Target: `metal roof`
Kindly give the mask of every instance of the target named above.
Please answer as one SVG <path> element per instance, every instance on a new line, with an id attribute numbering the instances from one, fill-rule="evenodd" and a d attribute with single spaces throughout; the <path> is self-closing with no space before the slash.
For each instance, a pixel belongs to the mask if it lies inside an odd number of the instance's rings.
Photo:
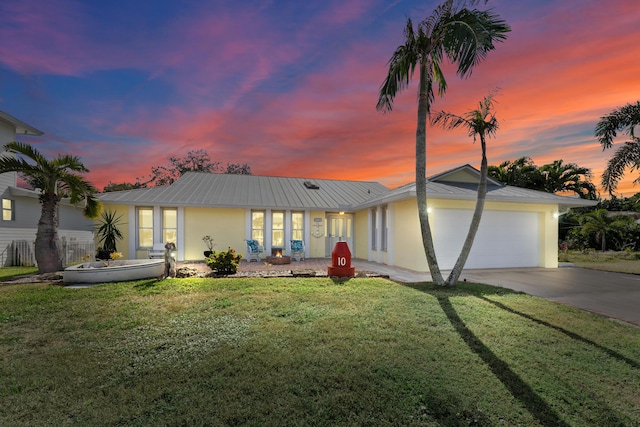
<path id="1" fill-rule="evenodd" d="M 0 111 L 0 120 L 11 125 L 17 129 L 15 131 L 16 135 L 22 134 L 39 136 L 43 134 L 43 132 L 10 115 L 6 112 Z"/>
<path id="2" fill-rule="evenodd" d="M 550 193 L 522 188 L 512 186 L 491 184 L 487 186 L 486 201 L 534 204 L 532 203 L 557 205 L 563 208 L 594 206 L 597 202 L 570 196 L 562 196 Z M 477 184 L 473 183 L 451 182 L 436 182 L 428 180 L 427 185 L 427 197 L 435 199 L 476 200 L 477 194 Z M 411 183 L 393 190 L 386 194 L 362 204 L 359 208 L 365 208 L 408 198 L 416 196 L 416 183 Z"/>
<path id="3" fill-rule="evenodd" d="M 187 172 L 180 179 L 168 186 L 104 193 L 99 196 L 100 200 L 107 203 L 144 206 L 158 205 L 171 206 L 226 207 L 277 209 L 312 209 L 351 212 L 416 196 L 416 184 L 412 183 L 391 190 L 379 183 L 371 182 L 224 174 L 214 174 L 199 172 Z M 478 177 L 476 168 L 465 165 L 437 175 L 427 180 L 427 197 L 437 199 L 476 200 L 478 183 L 468 182 L 468 177 Z M 561 196 L 545 192 L 504 185 L 490 180 L 486 200 L 515 203 L 532 203 L 557 205 L 561 208 L 592 206 L 597 202 L 570 196 Z M 310 184 L 318 185 L 318 189 L 309 188 Z M 462 177 L 464 182 L 450 181 Z"/>
<path id="4" fill-rule="evenodd" d="M 354 207 L 372 198 L 388 193 L 389 189 L 381 184 L 374 182 L 278 177 L 225 174 L 214 174 L 198 172 L 187 172 L 179 179 L 169 186 L 104 193 L 99 196 L 100 200 L 107 203 L 178 206 L 262 208 L 283 209 L 312 209 L 344 211 L 352 211 Z M 307 188 L 306 181 L 318 185 L 318 189 Z"/>

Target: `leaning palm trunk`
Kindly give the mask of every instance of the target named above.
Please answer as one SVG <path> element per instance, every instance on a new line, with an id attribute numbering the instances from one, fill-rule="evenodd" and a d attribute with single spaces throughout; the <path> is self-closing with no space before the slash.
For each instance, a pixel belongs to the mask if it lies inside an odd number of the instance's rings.
<path id="1" fill-rule="evenodd" d="M 481 167 L 481 174 L 477 192 L 477 196 L 476 205 L 467 236 L 465 240 L 460 254 L 456 262 L 445 283 L 446 286 L 455 286 L 462 272 L 471 250 L 481 219 L 484 207 L 487 191 L 487 179 L 488 169 L 486 153 L 486 143 L 484 134 L 480 133 L 480 137 L 482 154 Z"/>
<path id="2" fill-rule="evenodd" d="M 421 69 L 420 76 L 420 91 L 418 105 L 418 121 L 416 133 L 416 189 L 418 210 L 422 241 L 429 268 L 433 283 L 438 286 L 443 286 L 445 283 L 437 261 L 432 233 L 430 226 L 427 208 L 426 167 L 426 120 L 428 109 L 428 97 L 426 81 L 426 72 Z M 421 68 L 426 67 L 426 64 L 421 64 Z"/>
<path id="3" fill-rule="evenodd" d="M 35 246 L 35 256 L 38 267 L 40 273 L 60 271 L 63 267 L 62 264 L 61 249 L 57 231 L 58 225 L 58 211 L 59 197 L 54 194 L 44 194 L 40 197 L 42 205 L 42 210 L 41 217 L 38 223 Z"/>

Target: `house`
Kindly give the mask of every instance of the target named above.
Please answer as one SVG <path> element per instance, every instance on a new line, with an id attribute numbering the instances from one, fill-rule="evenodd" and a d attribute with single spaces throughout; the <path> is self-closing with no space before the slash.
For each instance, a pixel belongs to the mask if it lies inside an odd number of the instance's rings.
<path id="1" fill-rule="evenodd" d="M 40 217 L 41 209 L 38 192 L 18 187 L 17 182 L 18 175 L 14 172 L 0 174 L 0 194 L 2 206 L 2 215 L 0 219 L 0 265 L 31 265 L 34 261 L 33 243 L 36 237 L 37 225 Z M 93 222 L 84 218 L 81 207 L 76 207 L 62 200 L 59 210 L 59 235 L 65 244 L 64 247 L 69 251 L 78 251 L 78 242 L 92 243 L 94 238 L 93 227 Z M 43 132 L 0 110 L 0 146 L 13 141 L 20 135 L 41 136 Z"/>
<path id="2" fill-rule="evenodd" d="M 206 248 L 202 239 L 206 234 L 214 237 L 218 251 L 231 247 L 244 252 L 246 239 L 256 239 L 265 247 L 265 254 L 290 253 L 289 241 L 295 238 L 305 240 L 305 257 L 329 257 L 336 242 L 347 241 L 354 257 L 419 271 L 428 271 L 420 235 L 414 183 L 391 190 L 376 182 L 215 174 L 188 172 L 170 186 L 105 193 L 99 197 L 107 209 L 115 211 L 125 219 L 124 242 L 119 249 L 126 258 L 144 258 L 155 242 L 175 241 L 178 247 L 177 260 L 200 260 Z M 595 202 L 503 185 L 490 179 L 483 217 L 467 266 L 471 268 L 515 267 L 557 267 L 558 216 L 570 207 L 592 206 Z M 429 179 L 427 191 L 431 223 L 440 264 L 443 269 L 452 268 L 460 250 L 474 209 L 479 172 L 468 164 Z"/>

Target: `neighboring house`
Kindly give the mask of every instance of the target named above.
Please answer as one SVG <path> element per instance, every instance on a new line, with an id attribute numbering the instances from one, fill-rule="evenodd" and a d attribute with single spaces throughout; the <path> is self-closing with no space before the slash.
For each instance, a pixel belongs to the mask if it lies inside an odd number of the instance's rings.
<path id="1" fill-rule="evenodd" d="M 245 239 L 256 239 L 264 246 L 266 256 L 279 251 L 289 254 L 291 238 L 305 240 L 305 257 L 329 257 L 337 241 L 347 241 L 354 257 L 420 271 L 429 271 L 421 242 L 414 183 L 393 190 L 374 182 L 232 175 L 189 172 L 170 186 L 106 193 L 99 197 L 107 208 L 118 212 L 128 224 L 122 231 L 125 239 L 118 248 L 126 258 L 144 258 L 154 243 L 176 241 L 179 260 L 200 260 L 206 248 L 201 238 L 208 234 L 215 239 L 217 251 L 231 247 L 245 254 Z M 595 202 L 503 185 L 490 179 L 484 213 L 476 239 L 467 264 L 469 268 L 518 267 L 557 267 L 558 215 L 570 207 L 592 206 Z M 479 172 L 468 164 L 430 178 L 428 185 L 429 209 L 439 263 L 442 269 L 451 269 L 459 253 L 474 209 Z"/>
<path id="2" fill-rule="evenodd" d="M 4 266 L 19 263 L 26 263 L 33 262 L 33 244 L 41 211 L 38 192 L 17 187 L 17 172 L 0 174 L 0 190 L 2 213 L 0 220 L 0 265 Z M 58 231 L 60 238 L 67 242 L 94 242 L 93 223 L 82 216 L 82 208 L 73 206 L 62 200 L 59 210 L 59 227 Z M 16 136 L 23 135 L 39 136 L 44 133 L 4 112 L 0 111 L 0 146 L 16 140 Z M 74 245 L 67 245 L 67 250 L 72 251 Z"/>

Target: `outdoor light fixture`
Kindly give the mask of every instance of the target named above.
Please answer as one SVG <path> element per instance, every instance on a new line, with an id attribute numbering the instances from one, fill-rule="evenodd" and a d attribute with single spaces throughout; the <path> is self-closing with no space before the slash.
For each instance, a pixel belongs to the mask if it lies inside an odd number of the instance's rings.
<path id="1" fill-rule="evenodd" d="M 431 214 L 432 213 L 432 209 L 431 207 L 427 207 L 427 214 Z"/>

